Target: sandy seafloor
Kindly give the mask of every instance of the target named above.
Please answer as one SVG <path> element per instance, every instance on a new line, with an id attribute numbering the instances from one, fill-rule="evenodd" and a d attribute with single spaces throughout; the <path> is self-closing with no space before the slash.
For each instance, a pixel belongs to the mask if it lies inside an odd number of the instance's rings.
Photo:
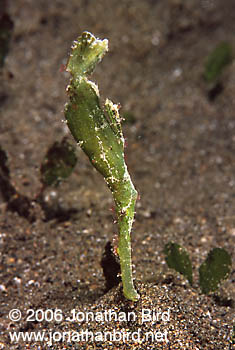
<path id="1" fill-rule="evenodd" d="M 36 203 L 33 209 L 34 220 L 30 220 L 19 209 L 8 205 L 2 188 L 0 211 L 0 268 L 0 328 L 0 348 L 12 350 L 83 349 L 152 349 L 233 350 L 232 335 L 234 311 L 234 270 L 216 293 L 206 296 L 201 293 L 198 281 L 198 269 L 212 247 L 225 248 L 234 258 L 235 224 L 235 60 L 228 66 L 221 76 L 222 91 L 211 101 L 208 96 L 209 89 L 202 77 L 207 56 L 220 41 L 228 41 L 235 48 L 235 4 L 233 0 L 144 0 L 85 0 L 55 1 L 37 0 L 8 1 L 8 12 L 15 25 L 8 55 L 1 75 L 0 98 L 0 144 L 7 153 L 11 180 L 18 192 L 32 200 L 40 189 L 40 165 L 49 146 L 69 133 L 64 122 L 63 109 L 67 99 L 65 91 L 69 78 L 60 68 L 66 62 L 72 41 L 86 29 L 101 38 L 108 38 L 110 50 L 96 70 L 93 79 L 99 85 L 102 101 L 107 97 L 122 105 L 121 111 L 132 115 L 132 123 L 125 123 L 123 129 L 127 142 L 126 157 L 129 170 L 141 198 L 137 203 L 136 216 L 132 234 L 133 261 L 135 282 L 141 298 L 136 304 L 122 298 L 121 285 L 105 294 L 105 280 L 100 262 L 106 243 L 113 240 L 116 230 L 113 220 L 111 195 L 102 178 L 92 168 L 83 152 L 78 149 L 78 165 L 69 180 L 56 188 L 49 188 L 45 193 L 45 200 L 51 212 L 45 213 Z M 24 341 L 10 342 L 9 332 L 36 332 L 40 330 L 47 332 L 80 332 L 87 329 L 92 333 L 109 331 L 136 332 L 140 329 L 141 340 L 97 341 L 91 339 L 87 342 L 56 341 L 51 345 L 45 341 L 31 342 Z M 192 288 L 184 278 L 167 267 L 163 250 L 165 244 L 170 241 L 176 242 L 186 248 L 192 260 L 194 283 Z M 113 309 L 116 313 L 134 311 L 137 320 L 70 322 L 65 320 L 73 309 L 82 312 L 102 312 Z M 64 317 L 62 322 L 26 322 L 27 310 L 52 309 L 62 309 Z M 140 318 L 143 309 L 170 311 L 170 321 L 149 321 L 142 324 Z M 146 340 L 145 335 L 149 331 L 167 333 L 168 341 Z M 8 317 L 10 309 L 19 309 L 22 313 L 21 321 L 12 323 Z"/>

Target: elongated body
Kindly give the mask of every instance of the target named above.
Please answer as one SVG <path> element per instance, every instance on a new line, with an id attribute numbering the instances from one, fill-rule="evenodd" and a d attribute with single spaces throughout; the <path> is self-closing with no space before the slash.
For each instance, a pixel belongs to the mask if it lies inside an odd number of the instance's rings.
<path id="1" fill-rule="evenodd" d="M 107 99 L 104 111 L 100 106 L 99 91 L 96 84 L 88 80 L 87 75 L 92 73 L 96 65 L 102 58 L 105 53 L 108 49 L 108 41 L 96 39 L 92 34 L 85 32 L 74 43 L 70 57 L 67 66 L 67 71 L 71 72 L 72 78 L 67 90 L 69 97 L 69 102 L 65 107 L 65 115 L 69 129 L 75 139 L 89 158 L 92 164 L 103 176 L 112 193 L 116 208 L 119 230 L 119 235 L 118 252 L 120 260 L 124 295 L 127 299 L 136 300 L 140 297 L 135 290 L 133 283 L 131 260 L 131 241 L 130 236 L 134 215 L 135 205 L 137 193 L 132 183 L 124 158 L 124 140 L 121 127 L 121 119 L 119 115 L 119 107 Z"/>

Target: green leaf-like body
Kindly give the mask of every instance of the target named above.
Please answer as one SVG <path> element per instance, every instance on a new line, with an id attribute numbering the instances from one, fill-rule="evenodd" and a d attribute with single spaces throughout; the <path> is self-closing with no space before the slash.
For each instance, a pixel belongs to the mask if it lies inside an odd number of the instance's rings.
<path id="1" fill-rule="evenodd" d="M 204 263 L 200 266 L 199 273 L 199 281 L 202 292 L 205 294 L 216 291 L 221 281 L 227 278 L 231 270 L 232 262 L 231 257 L 225 249 L 219 248 L 213 248 L 209 253 Z"/>
<path id="2" fill-rule="evenodd" d="M 96 64 L 101 60 L 104 55 L 108 50 L 108 42 L 106 39 L 100 40 L 94 37 L 91 33 L 87 32 L 83 32 L 82 36 L 77 39 L 79 40 L 75 41 L 72 47 L 72 51 L 67 65 L 67 70 L 75 77 L 77 77 L 88 74 L 91 74 L 95 68 Z"/>
<path id="3" fill-rule="evenodd" d="M 87 155 L 92 163 L 103 176 L 110 185 L 112 184 L 112 178 L 119 179 L 124 176 L 125 170 L 125 165 L 123 153 L 123 143 L 122 141 L 113 130 L 100 106 L 99 99 L 97 93 L 98 89 L 96 85 L 88 81 L 86 77 L 82 77 L 78 80 L 72 81 L 68 90 L 70 98 L 70 103 L 66 105 L 65 114 L 70 131 L 83 150 Z"/>
<path id="4" fill-rule="evenodd" d="M 175 243 L 170 242 L 164 246 L 164 252 L 166 255 L 166 261 L 169 267 L 174 269 L 186 277 L 191 285 L 193 284 L 192 272 L 192 268 L 191 261 L 187 252 L 184 248 L 179 245 Z"/>
<path id="5" fill-rule="evenodd" d="M 92 164 L 103 176 L 112 193 L 116 207 L 119 230 L 119 237 L 118 252 L 120 259 L 121 271 L 124 295 L 131 300 L 137 300 L 139 296 L 134 288 L 132 275 L 131 258 L 131 243 L 130 234 L 134 216 L 134 211 L 137 194 L 128 172 L 124 157 L 124 140 L 121 127 L 121 119 L 119 115 L 119 106 L 106 99 L 104 111 L 100 105 L 99 91 L 96 84 L 88 80 L 86 75 L 92 73 L 96 65 L 104 55 L 108 48 L 108 41 L 97 39 L 90 33 L 85 32 L 74 43 L 70 57 L 67 64 L 67 71 L 71 72 L 72 78 L 70 84 L 67 89 L 69 100 L 65 107 L 65 115 L 68 126 L 74 138 L 89 158 Z"/>

